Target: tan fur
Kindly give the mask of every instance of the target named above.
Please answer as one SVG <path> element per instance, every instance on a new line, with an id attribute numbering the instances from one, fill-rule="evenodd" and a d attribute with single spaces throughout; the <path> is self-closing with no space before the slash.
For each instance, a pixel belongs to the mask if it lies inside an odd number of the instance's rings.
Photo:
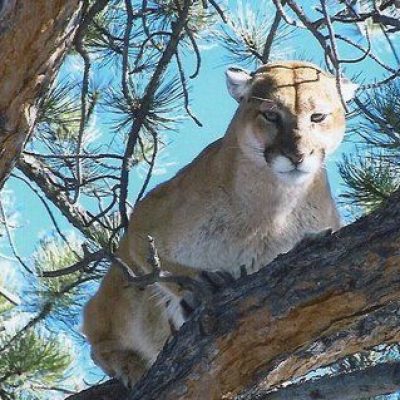
<path id="1" fill-rule="evenodd" d="M 289 251 L 306 233 L 339 228 L 339 219 L 332 199 L 323 164 L 326 154 L 334 150 L 342 140 L 345 127 L 344 111 L 336 87 L 335 79 L 312 64 L 297 62 L 283 62 L 263 66 L 241 87 L 243 98 L 225 136 L 210 145 L 191 163 L 170 180 L 158 186 L 136 207 L 131 217 L 129 229 L 120 246 L 119 255 L 138 272 L 144 272 L 150 268 L 147 264 L 148 248 L 147 235 L 153 236 L 161 259 L 162 267 L 172 272 L 194 276 L 201 269 L 210 270 L 225 269 L 237 276 L 241 265 L 246 265 L 251 273 L 272 261 L 278 254 Z M 126 289 L 122 273 L 113 265 L 104 278 L 99 290 L 86 306 L 84 313 L 84 332 L 92 347 L 92 355 L 95 362 L 109 374 L 123 379 L 125 383 L 133 384 L 155 359 L 170 333 L 168 317 L 179 327 L 183 321 L 179 306 L 180 291 L 173 287 L 155 286 L 142 290 L 130 287 Z M 288 157 L 296 157 L 300 154 L 309 157 L 310 174 L 279 174 L 274 169 L 288 166 Z M 268 122 L 261 113 L 275 109 L 279 114 L 282 122 L 278 124 Z M 323 123 L 310 123 L 310 114 L 323 112 L 330 113 Z"/>

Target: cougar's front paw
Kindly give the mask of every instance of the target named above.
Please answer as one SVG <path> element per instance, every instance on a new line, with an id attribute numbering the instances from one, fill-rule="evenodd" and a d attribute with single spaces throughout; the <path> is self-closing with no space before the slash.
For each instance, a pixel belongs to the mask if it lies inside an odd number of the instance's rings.
<path id="1" fill-rule="evenodd" d="M 136 358 L 131 357 L 127 357 L 121 360 L 121 364 L 117 366 L 115 375 L 113 376 L 122 382 L 127 389 L 132 389 L 133 387 L 143 374 L 143 369 L 138 367 Z"/>
<path id="2" fill-rule="evenodd" d="M 231 285 L 235 280 L 234 276 L 230 273 L 226 271 L 220 270 L 214 271 L 210 271 L 202 270 L 199 275 L 198 278 L 202 283 L 206 285 L 209 290 L 214 294 L 215 293 L 222 288 Z"/>
<path id="3" fill-rule="evenodd" d="M 209 271 L 203 270 L 198 275 L 197 279 L 204 288 L 211 295 L 215 293 L 222 288 L 227 286 L 233 283 L 235 279 L 232 274 L 228 272 L 220 270 L 216 271 Z M 201 299 L 197 296 L 195 292 L 187 292 L 183 297 L 180 303 L 183 313 L 185 320 L 189 318 L 195 309 L 199 307 L 201 303 Z"/>
<path id="4" fill-rule="evenodd" d="M 201 302 L 199 298 L 192 293 L 194 292 L 186 292 L 180 302 L 181 309 L 182 311 L 183 317 L 186 321 L 199 306 L 200 306 Z"/>
<path id="5" fill-rule="evenodd" d="M 328 228 L 323 230 L 315 232 L 309 232 L 305 234 L 300 242 L 295 246 L 296 250 L 303 249 L 304 249 L 310 246 L 324 238 L 331 236 L 333 232 L 331 228 Z"/>
<path id="6" fill-rule="evenodd" d="M 117 379 L 123 383 L 126 388 L 131 389 L 140 378 L 146 370 L 145 363 L 138 353 L 128 350 L 120 350 L 116 351 L 105 352 L 99 353 L 93 358 L 96 364 L 102 368 L 107 374 Z"/>

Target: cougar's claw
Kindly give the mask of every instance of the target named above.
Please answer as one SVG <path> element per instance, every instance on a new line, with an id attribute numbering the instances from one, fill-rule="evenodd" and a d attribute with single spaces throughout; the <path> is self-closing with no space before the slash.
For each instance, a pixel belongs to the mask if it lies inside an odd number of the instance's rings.
<path id="1" fill-rule="evenodd" d="M 226 271 L 219 270 L 217 271 L 208 271 L 204 270 L 199 273 L 197 278 L 206 288 L 211 294 L 215 294 L 218 290 L 231 284 L 236 280 L 233 275 Z M 201 304 L 201 300 L 199 298 L 195 293 L 191 292 L 186 292 L 183 297 L 180 304 L 182 308 L 185 319 L 189 318 L 195 309 Z"/>
<path id="2" fill-rule="evenodd" d="M 215 271 L 208 271 L 204 270 L 199 273 L 198 279 L 202 282 L 206 284 L 212 293 L 216 293 L 220 289 L 233 283 L 235 279 L 232 274 L 226 271 L 219 270 Z"/>

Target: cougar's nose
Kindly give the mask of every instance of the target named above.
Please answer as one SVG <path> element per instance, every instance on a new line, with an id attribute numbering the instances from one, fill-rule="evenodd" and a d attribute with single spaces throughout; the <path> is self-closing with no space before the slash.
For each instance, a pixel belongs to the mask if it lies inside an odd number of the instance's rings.
<path id="1" fill-rule="evenodd" d="M 294 153 L 282 151 L 282 154 L 286 157 L 296 166 L 297 166 L 303 162 L 305 157 L 305 155 L 301 153 Z"/>

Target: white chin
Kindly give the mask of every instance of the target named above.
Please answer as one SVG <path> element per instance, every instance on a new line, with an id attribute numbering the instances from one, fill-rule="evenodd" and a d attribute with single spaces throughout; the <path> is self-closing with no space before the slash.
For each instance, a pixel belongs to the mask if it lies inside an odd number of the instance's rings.
<path id="1" fill-rule="evenodd" d="M 307 182 L 312 178 L 313 174 L 310 172 L 304 172 L 296 170 L 292 170 L 294 171 L 286 172 L 275 172 L 276 175 L 280 181 L 289 185 L 299 185 L 303 184 Z"/>

